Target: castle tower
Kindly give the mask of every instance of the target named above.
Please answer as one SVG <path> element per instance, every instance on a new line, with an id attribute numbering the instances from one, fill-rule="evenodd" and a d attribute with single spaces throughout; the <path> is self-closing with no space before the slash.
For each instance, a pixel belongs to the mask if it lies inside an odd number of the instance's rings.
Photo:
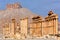
<path id="1" fill-rule="evenodd" d="M 13 4 L 7 4 L 7 9 L 18 9 L 23 7 L 18 3 L 15 3 Z"/>

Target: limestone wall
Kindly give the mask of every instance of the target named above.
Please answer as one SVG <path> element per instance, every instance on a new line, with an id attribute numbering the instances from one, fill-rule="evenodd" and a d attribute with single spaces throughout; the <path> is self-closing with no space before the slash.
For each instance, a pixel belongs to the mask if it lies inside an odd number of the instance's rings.
<path id="1" fill-rule="evenodd" d="M 4 35 L 7 34 L 8 37 L 8 34 L 10 38 L 27 38 L 28 36 L 29 35 L 33 37 L 40 37 L 45 35 L 54 34 L 52 35 L 58 34 L 58 16 L 55 14 L 53 14 L 49 13 L 47 17 L 43 20 L 43 18 L 42 18 L 39 16 L 38 16 L 31 18 L 32 21 L 31 22 L 27 19 L 30 19 L 26 17 L 19 20 L 18 21 L 20 22 L 16 22 L 16 19 L 12 19 L 10 20 L 12 21 L 7 24 L 8 26 L 9 27 L 5 26 L 6 28 L 3 27 L 3 33 Z M 7 28 L 9 30 L 6 32 Z"/>

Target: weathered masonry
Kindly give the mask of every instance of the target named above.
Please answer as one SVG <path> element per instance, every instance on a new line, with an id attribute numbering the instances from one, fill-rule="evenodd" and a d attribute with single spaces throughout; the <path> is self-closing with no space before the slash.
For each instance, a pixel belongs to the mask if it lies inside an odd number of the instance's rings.
<path id="1" fill-rule="evenodd" d="M 38 16 L 33 18 L 32 17 L 33 21 L 31 24 L 32 26 L 30 28 L 30 34 L 34 36 L 39 36 L 37 37 L 50 34 L 55 34 L 53 35 L 58 34 L 58 16 L 51 11 L 50 11 L 48 15 L 44 20 L 40 17 Z"/>
<path id="2" fill-rule="evenodd" d="M 27 22 L 29 21 L 28 18 L 26 18 L 20 19 L 20 22 L 18 23 L 15 22 L 15 18 L 14 20 L 13 18 L 11 23 L 6 23 L 4 27 L 3 28 L 3 33 L 5 38 L 9 38 L 7 37 L 12 38 L 10 37 L 15 38 L 13 37 L 18 38 L 22 37 L 20 36 L 24 37 L 28 37 L 26 36 L 30 35 L 34 37 L 40 37 L 44 35 L 55 34 L 53 35 L 58 34 L 58 16 L 51 11 L 50 11 L 48 15 L 44 20 L 39 16 L 31 18 L 32 22 L 30 23 Z M 29 27 L 29 25 L 30 25 L 30 26 Z"/>
<path id="3" fill-rule="evenodd" d="M 41 36 L 48 35 L 52 34 L 55 35 L 55 34 L 58 34 L 58 15 L 52 12 L 52 11 L 50 11 L 48 12 L 48 16 L 45 17 L 45 18 L 42 18 L 41 16 L 33 14 L 29 11 L 27 9 L 21 7 L 21 5 L 18 4 L 14 4 L 12 5 L 11 3 L 10 5 L 7 5 L 7 10 L 5 10 L 5 11 L 1 12 L 3 14 L 3 13 L 5 14 L 5 13 L 7 13 L 7 15 L 4 15 L 4 17 L 2 18 L 2 20 L 0 20 L 0 22 L 1 24 L 0 24 L 2 26 L 2 29 L 3 31 L 2 32 L 3 32 L 3 38 L 17 38 L 17 39 L 20 39 L 20 38 L 28 38 L 28 37 L 41 37 Z M 7 17 L 6 16 L 7 16 Z M 2 22 L 2 23 L 1 23 Z M 3 25 L 2 25 L 3 24 Z"/>

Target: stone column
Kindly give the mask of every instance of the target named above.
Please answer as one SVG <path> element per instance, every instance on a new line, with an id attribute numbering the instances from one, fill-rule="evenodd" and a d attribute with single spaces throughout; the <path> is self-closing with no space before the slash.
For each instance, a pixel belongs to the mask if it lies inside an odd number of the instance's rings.
<path id="1" fill-rule="evenodd" d="M 56 18 L 56 34 L 58 34 L 58 15 Z"/>
<path id="2" fill-rule="evenodd" d="M 57 19 L 53 19 L 53 34 L 55 34 L 56 30 L 56 21 L 55 20 Z"/>
<path id="3" fill-rule="evenodd" d="M 36 33 L 37 37 L 41 37 L 42 35 L 42 22 L 38 22 L 37 24 L 36 22 L 36 29 L 37 35 Z"/>
<path id="4" fill-rule="evenodd" d="M 4 38 L 9 38 L 10 36 L 9 24 L 7 23 L 6 23 L 3 29 L 3 32 Z"/>
<path id="5" fill-rule="evenodd" d="M 32 35 L 34 36 L 38 35 L 36 33 L 36 23 L 33 23 L 32 26 L 33 30 L 32 31 Z"/>
<path id="6" fill-rule="evenodd" d="M 44 25 L 44 22 L 42 20 L 41 25 L 41 36 L 45 35 L 44 34 L 44 27 L 43 29 Z"/>
<path id="7" fill-rule="evenodd" d="M 58 34 L 58 18 L 55 18 L 54 21 L 54 34 Z"/>
<path id="8" fill-rule="evenodd" d="M 48 32 L 48 34 L 53 34 L 53 28 L 54 30 L 53 25 L 54 24 L 52 19 L 50 19 L 48 29 L 49 27 Z"/>
<path id="9" fill-rule="evenodd" d="M 28 18 L 23 18 L 25 19 L 20 19 L 20 23 L 21 31 L 21 36 L 26 37 L 27 36 L 28 28 L 27 30 L 28 26 Z"/>
<path id="10" fill-rule="evenodd" d="M 48 30 L 47 29 L 46 22 L 44 20 L 42 23 L 42 36 L 45 35 L 47 35 Z"/>
<path id="11" fill-rule="evenodd" d="M 40 25 L 41 29 L 41 36 L 43 36 L 43 30 L 42 23 L 43 23 L 42 20 L 40 24 L 42 25 Z"/>
<path id="12" fill-rule="evenodd" d="M 10 30 L 11 34 L 10 32 L 11 38 L 14 38 L 15 34 L 14 36 L 15 32 L 15 19 L 12 19 L 12 22 L 10 24 Z"/>
<path id="13" fill-rule="evenodd" d="M 20 34 L 21 36 L 20 30 L 20 26 L 17 22 L 16 30 L 16 34 L 15 32 L 16 38 L 16 39 L 20 39 L 21 38 Z"/>

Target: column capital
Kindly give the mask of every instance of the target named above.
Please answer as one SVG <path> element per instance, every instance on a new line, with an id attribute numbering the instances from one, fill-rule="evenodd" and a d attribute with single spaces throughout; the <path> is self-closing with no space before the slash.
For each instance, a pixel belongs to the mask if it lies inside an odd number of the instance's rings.
<path id="1" fill-rule="evenodd" d="M 12 22 L 15 23 L 15 19 L 12 19 Z"/>

